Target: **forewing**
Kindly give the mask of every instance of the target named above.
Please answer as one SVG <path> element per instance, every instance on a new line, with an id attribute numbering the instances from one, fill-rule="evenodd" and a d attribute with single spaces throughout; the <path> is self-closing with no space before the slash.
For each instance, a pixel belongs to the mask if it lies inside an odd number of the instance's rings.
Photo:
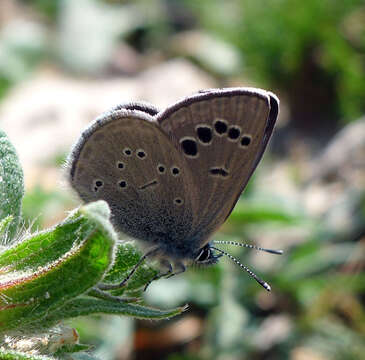
<path id="1" fill-rule="evenodd" d="M 151 242 L 165 236 L 180 238 L 188 235 L 191 228 L 193 210 L 191 206 L 190 192 L 184 179 L 192 177 L 184 159 L 165 133 L 158 126 L 150 115 L 150 111 L 129 110 L 125 107 L 119 107 L 97 119 L 91 126 L 84 131 L 79 141 L 74 147 L 69 159 L 70 182 L 81 198 L 86 202 L 102 199 L 108 202 L 112 212 L 112 221 L 118 229 L 129 235 L 139 239 Z"/>
<path id="2" fill-rule="evenodd" d="M 198 191 L 199 196 L 192 199 L 197 210 L 197 219 L 194 224 L 196 234 L 207 237 L 223 223 L 232 210 L 262 156 L 272 132 L 278 113 L 278 100 L 274 94 L 262 90 L 249 88 L 231 88 L 229 89 L 215 89 L 199 93 L 189 97 L 177 103 L 156 115 L 156 120 L 169 135 L 186 160 L 192 173 L 192 181 L 191 188 L 195 187 Z"/>

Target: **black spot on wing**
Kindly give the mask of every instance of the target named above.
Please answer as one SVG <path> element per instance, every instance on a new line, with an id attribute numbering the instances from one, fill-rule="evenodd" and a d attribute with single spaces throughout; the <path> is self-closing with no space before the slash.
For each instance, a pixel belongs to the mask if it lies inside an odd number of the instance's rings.
<path id="1" fill-rule="evenodd" d="M 227 170 L 222 167 L 214 167 L 209 170 L 210 174 L 214 176 L 221 177 L 225 178 L 229 176 L 229 172 Z"/>
<path id="2" fill-rule="evenodd" d="M 205 125 L 200 125 L 196 128 L 198 139 L 204 144 L 209 144 L 212 140 L 212 130 L 209 126 Z"/>
<path id="3" fill-rule="evenodd" d="M 198 153 L 198 149 L 196 140 L 192 138 L 182 138 L 180 142 L 184 154 L 190 157 L 196 157 Z"/>
<path id="4" fill-rule="evenodd" d="M 143 185 L 138 188 L 141 190 L 143 190 L 147 188 L 152 187 L 158 184 L 157 180 L 154 180 L 150 182 Z"/>

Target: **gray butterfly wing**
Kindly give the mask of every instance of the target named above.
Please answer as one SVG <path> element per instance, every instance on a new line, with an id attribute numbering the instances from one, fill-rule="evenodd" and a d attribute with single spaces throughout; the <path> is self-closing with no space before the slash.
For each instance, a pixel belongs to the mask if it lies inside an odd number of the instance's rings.
<path id="1" fill-rule="evenodd" d="M 164 131 L 168 133 L 175 145 L 180 150 L 187 161 L 192 173 L 194 187 L 198 190 L 199 197 L 195 198 L 198 218 L 200 222 L 194 224 L 195 228 L 193 236 L 202 237 L 202 245 L 207 237 L 220 226 L 230 214 L 240 195 L 260 160 L 273 130 L 278 113 L 279 101 L 275 95 L 263 90 L 248 88 L 229 88 L 227 89 L 214 89 L 195 94 L 173 105 L 162 112 L 156 115 L 156 119 Z"/>
<path id="2" fill-rule="evenodd" d="M 193 209 L 190 195 L 194 193 L 187 186 L 186 178 L 191 178 L 190 170 L 186 166 L 185 160 L 166 135 L 150 115 L 158 112 L 154 108 L 138 104 L 116 107 L 110 112 L 103 115 L 84 131 L 78 142 L 74 147 L 69 158 L 69 169 L 71 185 L 85 202 L 102 199 L 108 202 L 112 213 L 112 221 L 117 228 L 130 236 L 153 243 L 160 244 L 161 239 L 176 238 L 183 238 L 189 235 L 191 229 Z"/>
<path id="3" fill-rule="evenodd" d="M 122 103 L 112 108 L 109 112 L 112 112 L 125 109 L 126 110 L 135 110 L 140 111 L 152 116 L 156 115 L 159 111 L 159 109 L 153 105 L 146 102 L 138 101 L 140 102 L 134 102 Z"/>

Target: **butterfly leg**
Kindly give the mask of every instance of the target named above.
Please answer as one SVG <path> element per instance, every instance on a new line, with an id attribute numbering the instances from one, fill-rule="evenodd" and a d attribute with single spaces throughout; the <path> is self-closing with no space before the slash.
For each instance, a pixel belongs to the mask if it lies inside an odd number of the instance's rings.
<path id="1" fill-rule="evenodd" d="M 179 262 L 180 263 L 175 263 L 175 268 L 176 268 L 180 269 L 176 271 L 172 273 L 171 273 L 166 277 L 167 279 L 172 277 L 173 276 L 180 274 L 186 271 L 186 267 L 183 263 Z"/>
<path id="2" fill-rule="evenodd" d="M 158 252 L 158 247 L 150 250 L 145 253 L 139 260 L 132 269 L 125 279 L 118 284 L 104 284 L 102 283 L 97 286 L 101 290 L 112 290 L 121 288 L 125 286 L 129 280 L 133 275 L 138 268 L 143 262 L 146 258 L 155 254 Z"/>
<path id="3" fill-rule="evenodd" d="M 167 271 L 165 272 L 161 272 L 157 274 L 145 285 L 144 290 L 145 292 L 149 286 L 152 282 L 161 278 L 167 276 L 171 274 L 173 270 L 171 263 L 165 259 L 161 259 L 163 260 L 160 260 L 160 265 L 166 267 L 167 269 Z"/>

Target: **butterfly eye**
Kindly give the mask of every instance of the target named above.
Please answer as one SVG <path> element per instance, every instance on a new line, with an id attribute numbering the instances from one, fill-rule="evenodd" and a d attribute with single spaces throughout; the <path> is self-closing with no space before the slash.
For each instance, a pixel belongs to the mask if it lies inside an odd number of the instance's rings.
<path id="1" fill-rule="evenodd" d="M 209 248 L 210 247 L 206 247 L 202 248 L 198 255 L 195 259 L 196 262 L 200 262 L 201 263 L 206 261 L 210 258 L 211 252 Z"/>

